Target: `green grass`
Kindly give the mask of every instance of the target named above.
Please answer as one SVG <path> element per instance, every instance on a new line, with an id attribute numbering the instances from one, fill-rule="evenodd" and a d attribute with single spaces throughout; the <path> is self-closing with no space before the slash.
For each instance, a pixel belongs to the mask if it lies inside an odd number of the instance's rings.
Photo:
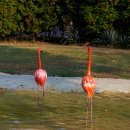
<path id="1" fill-rule="evenodd" d="M 86 101 L 85 94 L 83 93 L 67 93 L 51 91 L 50 92 L 46 92 L 44 100 L 44 103 L 42 111 L 41 111 L 37 105 L 37 101 L 36 94 L 33 90 L 25 91 L 20 90 L 14 91 L 0 90 L 0 129 L 7 130 L 10 128 L 18 128 L 16 129 L 25 128 L 34 128 L 48 130 L 59 130 L 59 128 L 64 128 L 64 130 L 86 130 L 86 123 L 85 119 L 86 115 L 86 107 L 85 109 Z M 125 94 L 121 93 L 115 94 L 107 94 L 104 93 L 100 94 L 96 94 L 94 95 L 93 104 L 93 130 L 129 130 L 130 128 L 130 94 Z M 20 121 L 16 124 L 15 121 Z M 88 128 L 90 126 L 89 122 L 88 124 Z"/>
<path id="2" fill-rule="evenodd" d="M 73 76 L 82 76 L 86 73 L 87 67 L 87 55 L 86 48 L 82 46 L 83 47 L 75 46 L 70 46 L 54 45 L 42 43 L 25 43 L 11 44 L 1 43 L 0 46 L 0 71 L 3 72 L 14 74 L 33 74 L 37 67 L 37 51 L 36 51 L 38 47 L 41 47 L 43 51 L 42 56 L 42 63 L 43 67 L 47 72 L 49 76 L 62 76 L 66 77 Z M 103 48 L 96 48 L 94 47 L 92 51 L 92 75 L 97 78 L 102 77 L 107 78 L 105 77 L 120 78 L 126 78 L 130 79 L 130 50 L 113 49 Z"/>

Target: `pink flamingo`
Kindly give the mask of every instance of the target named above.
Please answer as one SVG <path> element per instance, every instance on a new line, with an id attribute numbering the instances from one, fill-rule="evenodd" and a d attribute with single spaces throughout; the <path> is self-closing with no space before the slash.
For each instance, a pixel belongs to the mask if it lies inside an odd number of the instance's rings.
<path id="1" fill-rule="evenodd" d="M 38 68 L 35 72 L 35 80 L 38 86 L 40 86 L 43 91 L 43 97 L 44 95 L 44 86 L 46 82 L 47 78 L 47 74 L 45 70 L 43 69 L 42 68 L 40 55 L 42 51 L 41 48 L 38 48 Z"/>
<path id="2" fill-rule="evenodd" d="M 87 106 L 86 107 L 87 111 L 86 120 L 86 124 L 87 126 L 87 122 L 88 110 L 88 100 L 91 100 L 91 127 L 92 125 L 92 99 L 94 92 L 94 90 L 96 86 L 95 80 L 93 76 L 91 76 L 91 53 L 92 49 L 91 46 L 88 46 L 88 70 L 86 74 L 82 79 L 82 87 L 86 94 L 87 100 Z"/>
<path id="3" fill-rule="evenodd" d="M 41 88 L 42 92 L 42 103 L 41 110 L 43 105 L 44 91 L 44 86 L 46 82 L 47 78 L 47 74 L 45 70 L 43 68 L 42 70 L 41 59 L 40 55 L 42 51 L 41 48 L 38 48 L 38 68 L 35 72 L 35 77 L 34 75 L 35 81 L 38 86 L 37 91 L 38 89 L 38 95 L 37 93 L 38 97 L 38 104 L 40 108 L 39 99 L 39 86 Z"/>

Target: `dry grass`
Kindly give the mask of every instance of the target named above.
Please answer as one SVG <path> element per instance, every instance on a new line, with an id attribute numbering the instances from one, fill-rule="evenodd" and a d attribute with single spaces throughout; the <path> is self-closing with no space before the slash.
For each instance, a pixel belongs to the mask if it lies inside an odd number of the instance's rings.
<path id="1" fill-rule="evenodd" d="M 41 47 L 43 51 L 42 56 L 42 62 L 43 66 L 47 71 L 48 75 L 53 76 L 66 76 L 64 77 L 73 76 L 82 76 L 86 73 L 87 65 L 87 55 L 86 48 L 82 46 L 72 46 L 54 45 L 46 43 L 38 43 L 33 42 L 31 43 L 22 42 L 18 43 L 14 43 L 12 44 L 6 43 L 1 43 L 0 46 L 0 71 L 9 73 L 26 74 L 33 74 L 35 70 L 37 67 L 37 51 L 36 51 L 38 47 Z M 106 77 L 115 78 L 130 78 L 130 50 L 113 49 L 103 48 L 95 48 L 94 46 L 92 56 L 92 74 L 96 77 L 101 77 L 108 78 Z"/>

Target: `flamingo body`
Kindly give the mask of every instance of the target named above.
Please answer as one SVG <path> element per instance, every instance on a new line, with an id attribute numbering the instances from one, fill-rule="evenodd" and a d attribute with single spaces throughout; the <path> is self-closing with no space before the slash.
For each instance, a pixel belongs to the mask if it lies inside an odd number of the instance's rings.
<path id="1" fill-rule="evenodd" d="M 89 98 L 93 96 L 95 87 L 96 87 L 96 83 L 95 82 L 94 77 L 87 75 L 83 77 L 82 80 L 82 87 L 86 93 Z"/>
<path id="2" fill-rule="evenodd" d="M 37 69 L 35 72 L 35 80 L 37 84 L 38 85 L 42 88 L 44 88 L 44 85 L 47 79 L 47 74 L 45 70 L 41 69 Z"/>

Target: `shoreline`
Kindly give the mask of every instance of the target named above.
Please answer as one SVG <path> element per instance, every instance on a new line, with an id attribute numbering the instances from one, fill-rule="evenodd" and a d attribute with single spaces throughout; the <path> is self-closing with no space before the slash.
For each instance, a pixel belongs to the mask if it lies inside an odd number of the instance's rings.
<path id="1" fill-rule="evenodd" d="M 72 92 L 70 91 L 77 92 L 83 92 L 83 90 L 81 86 L 81 81 L 82 77 L 56 77 L 48 76 L 47 81 L 44 87 L 45 87 L 45 90 L 55 90 L 67 92 Z M 11 89 L 36 89 L 37 87 L 37 86 L 34 80 L 34 75 L 13 75 L 4 73 L 0 73 L 0 88 Z M 130 80 L 125 79 L 121 79 L 103 78 L 95 78 L 96 84 L 96 86 L 95 93 L 110 92 L 117 92 L 130 93 Z"/>

